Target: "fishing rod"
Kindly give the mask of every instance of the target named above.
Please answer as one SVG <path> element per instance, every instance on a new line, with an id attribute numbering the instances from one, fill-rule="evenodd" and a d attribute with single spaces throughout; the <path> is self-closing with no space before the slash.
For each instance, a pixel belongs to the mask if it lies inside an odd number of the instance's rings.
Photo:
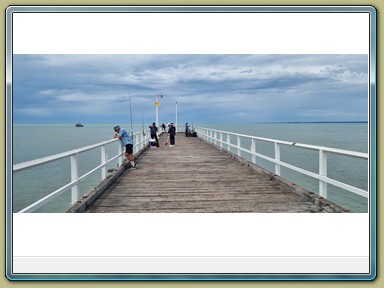
<path id="1" fill-rule="evenodd" d="M 129 89 L 128 85 L 126 85 L 128 97 L 129 98 L 130 114 L 130 120 L 131 130 L 132 140 L 133 138 L 133 130 L 132 115 L 132 109 L 131 102 L 131 98 L 129 94 Z"/>
<path id="2" fill-rule="evenodd" d="M 131 134 L 133 138 L 133 131 L 132 116 L 132 112 L 131 101 L 131 97 L 129 96 L 130 113 L 130 118 L 131 130 Z"/>
<path id="3" fill-rule="evenodd" d="M 142 130 L 143 138 L 146 134 L 144 128 L 144 120 L 143 111 L 142 114 Z"/>

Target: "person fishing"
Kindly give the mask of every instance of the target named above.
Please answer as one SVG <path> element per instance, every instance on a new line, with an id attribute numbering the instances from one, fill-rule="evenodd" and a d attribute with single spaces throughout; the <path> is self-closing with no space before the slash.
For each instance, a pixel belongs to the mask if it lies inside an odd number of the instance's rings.
<path id="1" fill-rule="evenodd" d="M 155 122 L 153 122 L 152 125 L 149 126 L 151 135 L 151 139 L 155 139 L 156 141 L 156 146 L 159 147 L 159 143 L 157 134 L 158 130 L 158 129 Z"/>
<path id="2" fill-rule="evenodd" d="M 125 148 L 125 155 L 127 159 L 130 163 L 130 169 L 136 169 L 137 165 L 135 164 L 133 152 L 133 147 L 134 143 L 132 138 L 134 138 L 123 128 L 122 128 L 118 125 L 113 128 L 115 132 L 114 137 L 115 138 L 117 138 L 121 140 L 122 144 Z"/>
<path id="3" fill-rule="evenodd" d="M 189 136 L 190 130 L 189 131 L 190 124 L 189 126 L 188 121 L 185 125 L 185 135 L 186 137 Z"/>

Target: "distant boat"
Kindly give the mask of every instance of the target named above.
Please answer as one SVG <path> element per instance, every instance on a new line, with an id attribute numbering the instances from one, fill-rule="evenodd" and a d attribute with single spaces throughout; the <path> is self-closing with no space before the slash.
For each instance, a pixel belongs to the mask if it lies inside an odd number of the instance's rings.
<path id="1" fill-rule="evenodd" d="M 75 127 L 84 127 L 84 125 L 78 122 L 79 123 L 76 123 Z"/>

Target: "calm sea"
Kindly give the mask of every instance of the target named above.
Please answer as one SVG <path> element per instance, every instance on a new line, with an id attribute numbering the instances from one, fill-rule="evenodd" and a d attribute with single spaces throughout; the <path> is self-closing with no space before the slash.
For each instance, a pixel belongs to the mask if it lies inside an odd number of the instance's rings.
<path id="1" fill-rule="evenodd" d="M 194 125 L 243 134 L 307 144 L 336 148 L 368 153 L 369 128 L 367 123 L 279 123 L 277 124 L 216 125 Z M 14 124 L 13 129 L 13 164 L 19 163 L 67 151 L 111 139 L 113 134 L 113 124 L 95 124 L 77 128 L 70 124 L 39 125 L 31 124 Z M 69 159 L 65 159 L 24 171 L 13 173 L 13 207 L 16 212 L 70 182 L 70 166 Z M 328 157 L 328 176 L 362 189 L 368 190 L 368 164 L 366 160 L 352 159 L 340 156 L 333 155 Z M 365 198 L 332 186 L 328 184 L 328 195 L 329 199 L 355 212 L 368 212 L 368 202 Z M 318 173 L 318 153 L 311 151 L 299 151 L 282 147 L 281 156 L 282 161 Z M 318 181 L 282 167 L 281 175 L 289 180 L 317 193 L 318 189 Z M 100 164 L 100 148 L 80 155 L 80 175 Z M 70 191 L 52 203 L 42 208 L 37 212 L 64 212 L 70 205 Z M 94 187 L 100 180 L 100 172 L 95 172 L 90 179 L 81 183 L 80 192 L 85 193 Z M 258 151 L 269 156 L 273 156 L 273 146 L 261 143 L 257 147 Z M 257 164 L 269 170 L 274 171 L 273 165 L 262 159 L 257 159 Z M 119 145 L 115 143 L 108 147 L 108 153 L 115 155 Z M 132 130 L 135 132 L 142 131 L 143 125 L 133 125 Z M 250 143 L 243 141 L 242 145 L 249 147 Z M 121 125 L 131 131 L 130 125 Z M 116 167 L 117 163 L 112 163 L 109 168 Z M 251 158 L 245 154 L 244 158 Z"/>

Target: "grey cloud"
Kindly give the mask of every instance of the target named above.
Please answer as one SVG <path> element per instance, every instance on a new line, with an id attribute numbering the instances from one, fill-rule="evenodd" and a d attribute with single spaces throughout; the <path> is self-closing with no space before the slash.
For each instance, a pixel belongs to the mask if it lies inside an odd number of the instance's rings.
<path id="1" fill-rule="evenodd" d="M 83 113 L 87 121 L 99 121 L 94 112 L 109 114 L 112 110 L 122 116 L 126 113 L 128 95 L 137 110 L 149 113 L 148 118 L 152 117 L 154 97 L 157 93 L 166 95 L 161 101 L 160 111 L 167 117 L 174 117 L 174 103 L 178 101 L 181 113 L 186 117 L 195 117 L 198 122 L 230 121 L 229 115 L 233 115 L 238 121 L 250 122 L 261 121 L 293 121 L 330 120 L 367 120 L 368 66 L 367 55 L 14 55 L 14 103 L 15 111 L 30 111 L 30 114 L 15 113 L 15 121 L 33 120 L 36 115 L 47 121 L 68 121 L 74 117 L 70 112 Z M 49 113 L 41 113 L 45 110 L 54 111 L 53 116 Z M 65 106 L 65 116 L 62 112 Z"/>

